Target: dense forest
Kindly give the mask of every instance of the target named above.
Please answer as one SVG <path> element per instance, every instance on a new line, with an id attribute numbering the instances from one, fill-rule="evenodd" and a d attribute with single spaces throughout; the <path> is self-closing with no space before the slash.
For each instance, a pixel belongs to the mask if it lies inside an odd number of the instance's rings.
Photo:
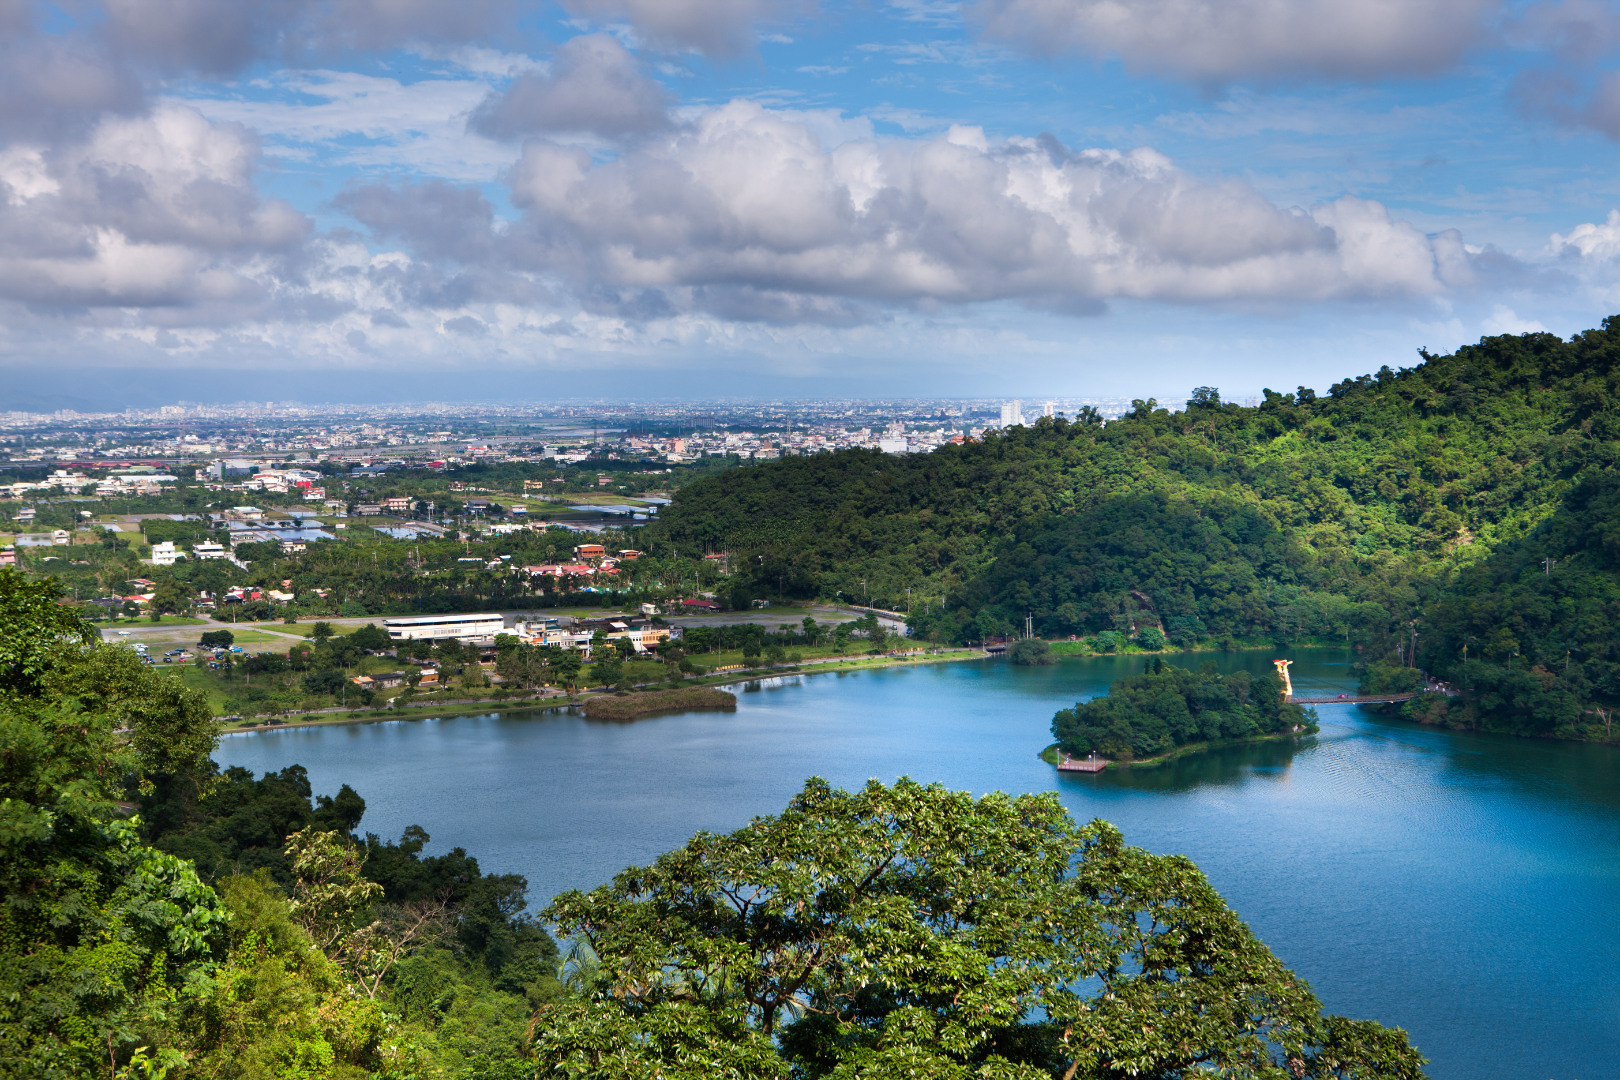
<path id="1" fill-rule="evenodd" d="M 1613 638 L 1602 631 L 1617 617 L 1615 468 L 1620 446 L 1620 316 L 1567 341 L 1546 333 L 1488 338 L 1445 357 L 1422 352 L 1417 366 L 1343 380 L 1321 395 L 1304 386 L 1243 407 L 1204 387 L 1175 412 L 1147 399 L 1117 421 L 1047 419 L 913 457 L 855 450 L 739 469 L 688 485 L 648 533 L 675 552 L 729 551 L 740 593 L 840 597 L 907 612 L 918 635 L 970 642 L 1021 630 L 1027 617 L 1046 638 L 1160 630 L 1177 647 L 1251 643 L 1347 642 L 1359 648 L 1372 682 L 1404 679 L 1397 668 L 1420 666 L 1465 690 L 1449 707 L 1429 704 L 1418 718 L 1500 730 L 1604 738 L 1609 705 L 1620 703 Z"/>
<path id="2" fill-rule="evenodd" d="M 1188 744 L 1228 742 L 1266 736 L 1316 733 L 1315 717 L 1300 706 L 1283 700 L 1281 679 L 1269 672 L 1256 676 L 1243 671 L 1221 676 L 1212 661 L 1193 671 L 1155 658 L 1144 673 L 1116 681 L 1105 695 L 1060 711 L 1053 718 L 1052 732 L 1063 752 L 1077 756 L 1095 753 L 1116 761 L 1158 756 Z"/>
<path id="3" fill-rule="evenodd" d="M 1187 859 L 1130 848 L 1106 822 L 1077 826 L 1053 794 L 979 797 L 904 781 L 845 793 L 813 778 L 783 812 L 724 836 L 707 834 L 589 893 L 564 893 L 539 914 L 569 942 L 565 953 L 526 909 L 522 879 L 485 873 L 464 850 L 425 856 L 426 833 L 411 827 L 397 843 L 357 834 L 365 801 L 349 787 L 316 799 L 299 767 L 260 777 L 211 765 L 218 730 L 202 699 L 172 675 L 97 637 L 59 598 L 57 585 L 0 570 L 0 1075 L 55 1080 L 564 1080 L 999 1077 L 1009 1080 L 1266 1075 L 1328 1080 L 1420 1080 L 1423 1062 L 1402 1031 L 1324 1013 L 1312 991 L 1255 937 Z"/>

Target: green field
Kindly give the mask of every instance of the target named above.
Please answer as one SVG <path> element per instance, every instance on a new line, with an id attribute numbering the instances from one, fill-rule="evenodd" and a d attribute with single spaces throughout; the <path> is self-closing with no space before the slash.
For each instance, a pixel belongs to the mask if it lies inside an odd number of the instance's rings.
<path id="1" fill-rule="evenodd" d="M 251 630 L 241 630 L 229 627 L 234 638 L 234 644 L 238 645 L 255 644 L 271 644 L 278 645 L 284 648 L 289 647 L 295 643 L 286 638 Z"/>

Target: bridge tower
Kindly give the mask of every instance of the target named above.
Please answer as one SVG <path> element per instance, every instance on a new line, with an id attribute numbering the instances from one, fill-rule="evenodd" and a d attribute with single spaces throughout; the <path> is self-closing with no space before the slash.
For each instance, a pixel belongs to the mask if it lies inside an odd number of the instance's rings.
<path id="1" fill-rule="evenodd" d="M 1282 682 L 1282 695 L 1285 701 L 1293 696 L 1292 685 L 1288 668 L 1294 662 L 1285 658 L 1272 661 Z"/>

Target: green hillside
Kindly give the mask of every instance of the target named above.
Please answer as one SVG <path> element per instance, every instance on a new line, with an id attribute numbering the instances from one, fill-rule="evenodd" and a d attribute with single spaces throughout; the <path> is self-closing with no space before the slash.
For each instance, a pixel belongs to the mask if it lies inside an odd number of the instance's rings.
<path id="1" fill-rule="evenodd" d="M 1468 659 L 1573 695 L 1554 719 L 1525 728 L 1515 706 L 1488 703 L 1482 683 L 1467 712 L 1444 719 L 1483 726 L 1591 735 L 1599 716 L 1581 711 L 1606 693 L 1613 659 L 1597 628 L 1613 621 L 1614 569 L 1591 513 L 1607 510 L 1620 438 L 1615 406 L 1620 369 L 1620 317 L 1566 341 L 1548 333 L 1490 338 L 1443 357 L 1422 353 L 1418 366 L 1347 379 L 1321 394 L 1303 387 L 1286 394 L 1269 391 L 1255 408 L 1226 403 L 1209 387 L 1174 412 L 1149 399 L 1117 422 L 1047 420 L 925 455 L 893 456 L 863 450 L 785 460 L 713 476 L 682 489 L 653 532 L 679 552 L 729 551 L 742 594 L 836 597 L 912 612 L 917 633 L 940 640 L 971 641 L 1021 628 L 1027 615 L 1042 635 L 1068 637 L 1157 627 L 1181 647 L 1232 641 L 1352 641 L 1371 665 L 1400 661 L 1416 630 L 1420 663 L 1462 680 L 1462 649 L 1472 639 Z M 1568 556 L 1541 584 L 1526 579 L 1524 567 Z M 1509 581 L 1538 602 L 1526 609 L 1496 585 Z"/>

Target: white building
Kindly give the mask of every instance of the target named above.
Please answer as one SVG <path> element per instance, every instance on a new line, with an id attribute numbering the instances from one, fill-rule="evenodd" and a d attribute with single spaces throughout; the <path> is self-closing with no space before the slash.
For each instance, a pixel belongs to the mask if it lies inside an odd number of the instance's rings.
<path id="1" fill-rule="evenodd" d="M 199 559 L 227 558 L 227 553 L 224 545 L 213 541 L 203 541 L 193 545 L 192 554 Z"/>
<path id="2" fill-rule="evenodd" d="M 1001 405 L 1000 410 L 1000 427 L 1005 428 L 1016 426 L 1023 426 L 1025 422 L 1021 408 L 1021 401 L 1016 399 Z"/>
<path id="3" fill-rule="evenodd" d="M 488 637 L 500 634 L 504 629 L 504 618 L 498 613 L 440 615 L 385 619 L 384 626 L 393 641 L 429 640 L 452 638 L 458 639 Z"/>
<path id="4" fill-rule="evenodd" d="M 177 549 L 176 544 L 172 541 L 166 541 L 152 545 L 152 562 L 158 566 L 172 566 L 176 561 L 185 557 L 185 553 Z"/>

